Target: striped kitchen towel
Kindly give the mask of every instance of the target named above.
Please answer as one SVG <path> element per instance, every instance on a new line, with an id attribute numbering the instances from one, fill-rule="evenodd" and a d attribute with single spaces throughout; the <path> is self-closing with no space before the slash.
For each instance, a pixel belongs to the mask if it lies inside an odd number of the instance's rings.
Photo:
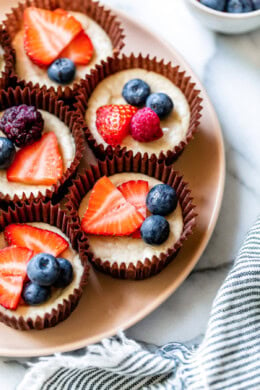
<path id="1" fill-rule="evenodd" d="M 133 341 L 126 339 L 123 334 L 104 340 L 99 344 L 88 347 L 81 357 L 72 357 L 64 354 L 42 359 L 31 367 L 17 390 L 128 390 L 143 389 L 147 390 L 168 389 L 178 390 L 183 389 L 195 390 L 204 389 L 239 390 L 260 389 L 260 217 L 249 233 L 242 247 L 233 267 L 219 291 L 214 302 L 207 330 L 202 344 L 198 347 L 188 348 L 178 343 L 170 343 L 154 351 L 150 351 Z"/>

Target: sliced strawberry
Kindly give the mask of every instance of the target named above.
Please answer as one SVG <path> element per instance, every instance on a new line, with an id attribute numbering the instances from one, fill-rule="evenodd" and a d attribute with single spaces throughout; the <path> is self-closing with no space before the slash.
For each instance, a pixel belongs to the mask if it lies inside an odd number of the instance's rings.
<path id="1" fill-rule="evenodd" d="M 61 177 L 63 172 L 63 165 L 62 158 L 60 154 L 57 139 L 55 133 L 50 132 L 43 135 L 42 138 L 31 145 L 25 147 L 17 152 L 14 160 L 10 167 L 7 170 L 7 179 L 11 182 L 19 182 L 27 184 L 48 185 L 56 184 Z"/>
<path id="2" fill-rule="evenodd" d="M 17 307 L 22 293 L 23 285 L 23 277 L 21 276 L 12 276 L 0 275 L 0 305 L 4 306 L 5 308 L 15 310 Z"/>
<path id="3" fill-rule="evenodd" d="M 68 58 L 73 61 L 76 65 L 87 65 L 90 61 L 93 55 L 94 49 L 92 42 L 89 36 L 83 31 L 81 31 L 73 40 L 61 53 L 59 56 L 61 58 Z"/>
<path id="4" fill-rule="evenodd" d="M 106 105 L 99 108 L 96 113 L 96 126 L 98 131 L 103 138 L 105 142 L 113 146 L 120 145 L 123 139 L 129 132 L 131 119 L 138 109 L 133 106 L 125 104 L 126 105 Z"/>
<path id="5" fill-rule="evenodd" d="M 64 49 L 79 33 L 82 29 L 81 23 L 77 21 L 74 17 L 44 9 L 33 7 L 28 7 L 24 12 L 24 29 L 25 27 L 24 43 L 25 51 L 32 61 L 40 66 L 48 66 L 55 60 Z"/>
<path id="6" fill-rule="evenodd" d="M 0 275 L 9 276 L 21 276 L 24 281 L 27 275 L 26 269 L 27 271 L 27 265 L 29 261 L 33 256 L 33 251 L 27 248 L 23 247 L 14 246 L 10 246 L 0 250 Z"/>
<path id="7" fill-rule="evenodd" d="M 146 198 L 149 191 L 149 185 L 147 181 L 141 180 L 131 180 L 129 181 L 124 183 L 117 187 L 121 193 L 122 193 L 126 200 L 134 206 L 143 216 L 145 218 L 147 217 Z M 132 237 L 135 238 L 141 238 L 140 230 L 138 229 L 137 231 L 133 233 Z"/>
<path id="8" fill-rule="evenodd" d="M 87 233 L 107 236 L 120 236 L 129 235 L 139 228 L 144 220 L 144 217 L 137 211 L 135 207 L 128 202 L 126 200 L 122 194 L 106 176 L 99 179 L 93 188 L 90 197 L 88 207 L 81 223 L 82 229 Z"/>
<path id="9" fill-rule="evenodd" d="M 65 239 L 58 234 L 48 230 L 42 229 L 32 226 L 25 224 L 11 224 L 6 227 L 4 232 L 4 236 L 9 245 L 16 245 L 28 248 L 32 250 L 34 254 L 41 253 L 46 253 L 51 254 L 56 257 L 68 248 L 69 244 Z"/>
<path id="10" fill-rule="evenodd" d="M 68 12 L 65 10 L 61 8 L 58 8 L 53 11 L 55 14 L 56 14 L 68 16 Z"/>

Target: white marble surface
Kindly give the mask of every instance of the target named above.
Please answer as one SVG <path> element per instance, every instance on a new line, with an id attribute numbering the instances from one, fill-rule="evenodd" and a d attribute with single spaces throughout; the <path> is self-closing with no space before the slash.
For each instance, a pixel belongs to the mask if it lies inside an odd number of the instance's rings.
<path id="1" fill-rule="evenodd" d="M 259 116 L 260 94 L 260 30 L 250 34 L 234 37 L 215 34 L 203 28 L 189 13 L 181 0 L 164 0 L 160 2 L 153 0 L 104 0 L 106 4 L 125 11 L 175 46 L 183 55 L 200 77 L 215 107 L 222 125 L 225 141 L 227 165 L 227 177 L 222 210 L 213 236 L 206 250 L 195 269 L 179 289 L 160 307 L 147 318 L 127 331 L 129 337 L 160 345 L 169 341 L 198 342 L 205 331 L 212 301 L 230 266 L 248 229 L 256 218 L 260 210 L 260 125 Z M 0 357 L 0 390 L 14 390 L 25 372 L 23 365 L 27 360 L 13 361 Z M 158 13 L 158 4 L 162 5 Z"/>

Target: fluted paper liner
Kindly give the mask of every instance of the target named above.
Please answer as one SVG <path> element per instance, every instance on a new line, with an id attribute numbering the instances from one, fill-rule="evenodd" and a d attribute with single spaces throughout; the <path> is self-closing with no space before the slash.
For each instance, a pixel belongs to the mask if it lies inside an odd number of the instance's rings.
<path id="1" fill-rule="evenodd" d="M 61 178 L 51 189 L 47 189 L 45 193 L 39 192 L 37 196 L 35 196 L 31 193 L 28 197 L 24 192 L 22 198 L 15 194 L 13 198 L 9 195 L 2 194 L 0 185 L 0 200 L 3 205 L 11 202 L 15 203 L 21 201 L 23 202 L 28 200 L 37 199 L 42 199 L 44 200 L 53 199 L 55 195 L 59 195 L 66 183 L 76 171 L 82 158 L 84 147 L 84 135 L 73 112 L 69 110 L 68 106 L 65 106 L 62 101 L 52 94 L 35 89 L 31 90 L 27 87 L 24 90 L 17 86 L 15 89 L 9 88 L 7 91 L 3 90 L 0 91 L 0 111 L 4 110 L 12 106 L 23 104 L 32 105 L 39 109 L 47 111 L 56 116 L 70 128 L 75 142 L 75 155 L 71 164 L 63 174 Z"/>
<path id="2" fill-rule="evenodd" d="M 184 225 L 182 234 L 177 242 L 165 252 L 161 253 L 158 257 L 147 258 L 143 261 L 138 261 L 135 266 L 132 262 L 128 265 L 124 263 L 119 264 L 115 262 L 112 264 L 108 261 L 102 261 L 102 259 L 94 257 L 93 253 L 88 249 L 86 253 L 94 266 L 99 270 L 117 278 L 128 279 L 143 279 L 159 273 L 177 254 L 183 243 L 192 232 L 195 225 L 195 207 L 192 202 L 191 192 L 181 176 L 170 166 L 163 162 L 159 162 L 145 157 L 135 156 L 131 153 L 122 152 L 122 156 L 113 156 L 111 159 L 106 157 L 105 161 L 98 161 L 97 165 L 92 167 L 83 174 L 77 176 L 69 190 L 69 195 L 65 198 L 67 199 L 66 206 L 75 223 L 74 229 L 78 231 L 79 247 L 85 246 L 88 239 L 86 233 L 81 230 L 80 225 L 80 220 L 78 214 L 78 209 L 82 199 L 100 177 L 105 175 L 110 176 L 117 173 L 130 172 L 142 173 L 155 178 L 174 187 L 177 193 L 179 202 L 181 207 Z"/>
<path id="3" fill-rule="evenodd" d="M 2 60 L 4 64 L 2 72 L 0 72 L 0 88 L 7 88 L 8 86 L 12 86 L 12 81 L 11 74 L 14 68 L 14 51 L 11 46 L 10 42 L 10 38 L 6 31 L 4 30 L 2 25 L 0 23 L 0 47 L 2 48 L 3 52 L 2 56 Z M 15 82 L 13 79 L 13 83 Z M 1 63 L 1 58 L 0 61 Z"/>
<path id="4" fill-rule="evenodd" d="M 12 41 L 16 34 L 21 28 L 23 21 L 23 14 L 25 9 L 30 6 L 52 10 L 59 8 L 66 10 L 84 13 L 98 23 L 108 35 L 112 43 L 113 49 L 113 55 L 118 54 L 124 45 L 124 33 L 121 24 L 115 15 L 108 9 L 96 2 L 91 0 L 27 0 L 23 3 L 19 3 L 17 7 L 12 9 L 12 12 L 8 14 L 3 23 Z M 63 87 L 61 86 L 48 88 L 46 85 L 41 86 L 20 78 L 15 71 L 15 65 L 13 71 L 13 77 L 16 77 L 17 86 L 18 85 L 22 87 L 28 86 L 31 88 L 39 88 L 45 91 L 56 93 L 59 97 L 68 101 L 73 98 L 75 92 L 76 84 L 75 82 L 72 87 L 67 86 Z M 94 63 L 93 68 L 96 67 Z"/>
<path id="5" fill-rule="evenodd" d="M 95 70 L 83 80 L 80 82 L 75 106 L 78 114 L 81 118 L 83 128 L 89 145 L 94 152 L 97 158 L 103 159 L 107 156 L 111 156 L 115 153 L 117 155 L 121 155 L 123 151 L 128 149 L 119 146 L 113 147 L 109 145 L 105 148 L 103 144 L 98 144 L 88 127 L 85 120 L 85 113 L 88 107 L 88 100 L 96 87 L 100 82 L 110 75 L 123 70 L 137 68 L 141 68 L 146 70 L 155 72 L 167 78 L 181 90 L 187 99 L 190 109 L 191 114 L 189 127 L 185 137 L 173 150 L 161 151 L 159 155 L 154 154 L 150 157 L 161 161 L 166 160 L 168 164 L 176 160 L 186 146 L 192 139 L 198 129 L 201 109 L 202 110 L 200 93 L 195 84 L 185 72 L 180 70 L 180 66 L 175 66 L 170 62 L 166 64 L 163 60 L 158 61 L 156 57 L 152 58 L 148 56 L 144 57 L 140 54 L 136 56 L 133 54 L 127 56 L 123 54 L 122 56 L 108 59 L 100 65 L 97 65 Z M 147 156 L 146 152 L 143 156 Z"/>
<path id="6" fill-rule="evenodd" d="M 13 311 L 9 310 L 7 315 L 0 311 L 0 321 L 13 328 L 20 330 L 24 330 L 35 329 L 39 330 L 55 326 L 60 322 L 66 319 L 76 307 L 82 294 L 84 286 L 86 285 L 89 271 L 89 268 L 87 264 L 88 256 L 88 245 L 86 241 L 79 246 L 77 238 L 77 232 L 74 228 L 74 221 L 62 210 L 58 204 L 54 206 L 51 202 L 45 203 L 41 201 L 21 205 L 23 206 L 15 206 L 15 208 L 9 208 L 7 212 L 2 212 L 0 215 L 0 229 L 1 233 L 10 223 L 19 223 L 42 222 L 52 225 L 60 229 L 68 238 L 73 249 L 78 252 L 80 258 L 83 266 L 83 272 L 79 284 L 69 296 L 64 298 L 63 302 L 42 316 L 38 316 L 34 319 L 21 316 L 17 318 L 13 315 Z"/>

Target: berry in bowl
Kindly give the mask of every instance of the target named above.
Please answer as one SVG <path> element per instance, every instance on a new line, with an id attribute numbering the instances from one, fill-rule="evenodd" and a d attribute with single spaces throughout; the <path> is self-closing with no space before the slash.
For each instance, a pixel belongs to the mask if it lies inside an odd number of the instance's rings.
<path id="1" fill-rule="evenodd" d="M 219 32 L 230 34 L 237 34 L 249 32 L 260 27 L 260 0 L 185 0 L 187 5 L 196 18 L 198 18 L 206 27 Z"/>

